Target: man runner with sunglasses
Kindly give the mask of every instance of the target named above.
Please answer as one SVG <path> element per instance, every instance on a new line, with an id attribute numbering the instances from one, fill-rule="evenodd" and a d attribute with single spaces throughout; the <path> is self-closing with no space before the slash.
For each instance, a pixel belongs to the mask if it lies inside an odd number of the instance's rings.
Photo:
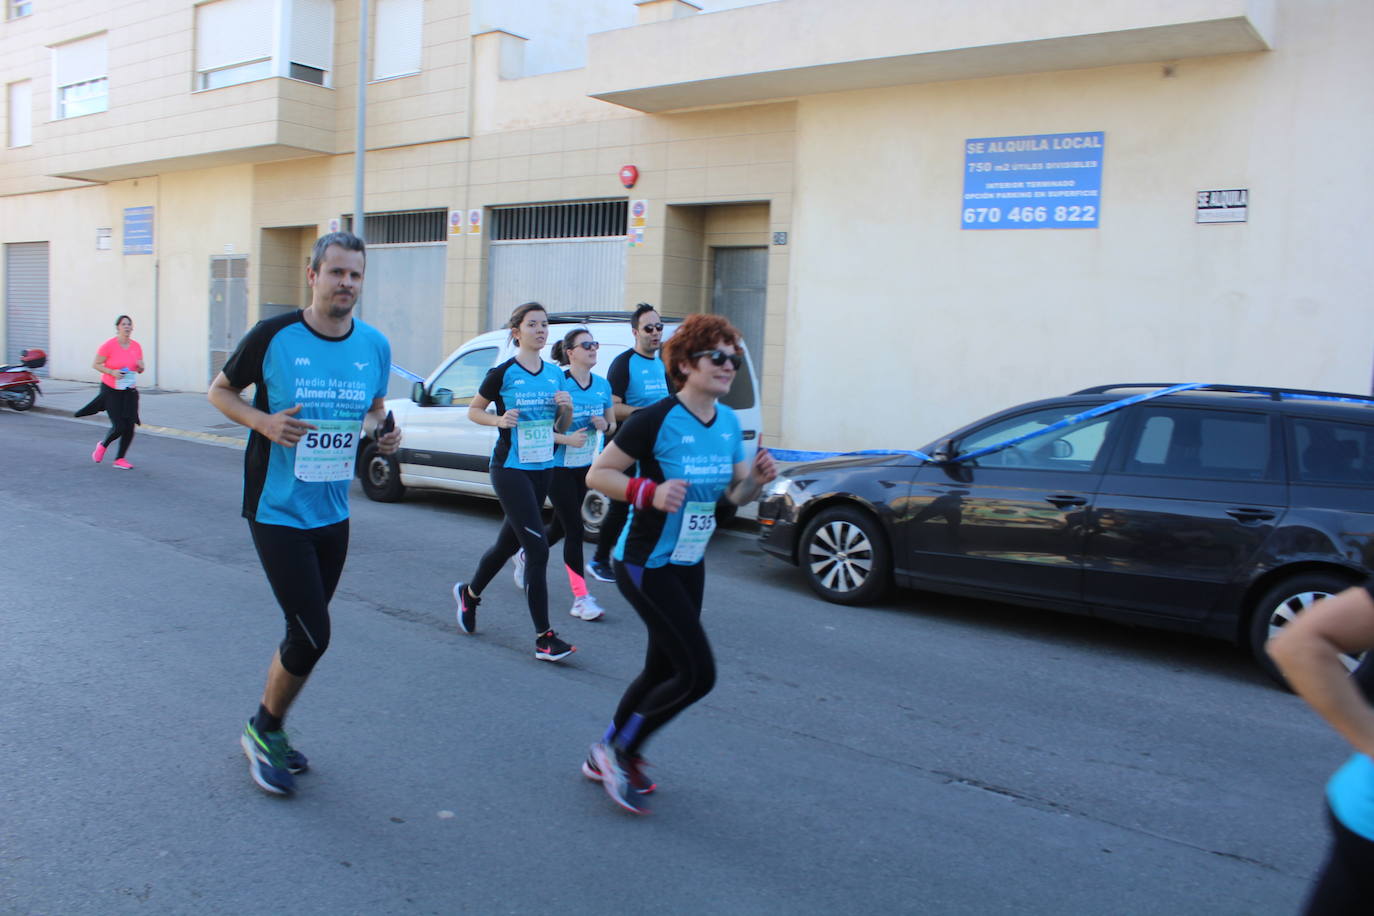
<path id="1" fill-rule="evenodd" d="M 633 348 L 619 355 L 610 365 L 607 372 L 613 398 L 616 424 L 621 425 L 635 411 L 653 404 L 668 396 L 671 392 L 663 364 L 659 357 L 664 325 L 658 312 L 648 303 L 639 303 L 630 320 L 635 342 Z M 588 567 L 595 578 L 605 582 L 615 582 L 615 576 L 610 563 L 610 556 L 624 526 L 629 508 L 627 503 L 613 499 L 601 525 L 595 554 Z"/>

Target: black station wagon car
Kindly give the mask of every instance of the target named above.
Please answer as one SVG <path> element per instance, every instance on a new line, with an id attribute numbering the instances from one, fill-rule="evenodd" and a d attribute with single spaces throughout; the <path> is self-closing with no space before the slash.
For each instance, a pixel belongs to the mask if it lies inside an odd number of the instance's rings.
<path id="1" fill-rule="evenodd" d="M 1078 613 L 1225 639 L 1250 648 L 1261 665 L 1277 677 L 1262 644 L 1311 602 L 1366 578 L 1374 567 L 1374 398 L 1334 393 L 1209 385 L 1158 395 L 1170 385 L 1107 385 L 1011 408 L 964 427 L 921 450 L 928 458 L 908 454 L 844 456 L 792 466 L 770 486 L 759 506 L 761 548 L 800 567 L 809 585 L 826 600 L 850 605 L 874 601 L 892 584 Z M 1149 398 L 1084 420 L 1080 414 L 1136 395 Z"/>

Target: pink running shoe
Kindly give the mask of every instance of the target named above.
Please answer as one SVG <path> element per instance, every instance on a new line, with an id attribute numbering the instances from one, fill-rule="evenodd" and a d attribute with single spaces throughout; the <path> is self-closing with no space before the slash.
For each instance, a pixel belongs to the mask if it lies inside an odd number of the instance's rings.
<path id="1" fill-rule="evenodd" d="M 113 463 L 114 467 L 122 469 L 133 469 L 134 466 L 125 459 L 116 459 Z"/>
<path id="2" fill-rule="evenodd" d="M 96 463 L 102 462 L 107 447 L 103 442 L 97 445 L 92 453 L 92 460 Z"/>

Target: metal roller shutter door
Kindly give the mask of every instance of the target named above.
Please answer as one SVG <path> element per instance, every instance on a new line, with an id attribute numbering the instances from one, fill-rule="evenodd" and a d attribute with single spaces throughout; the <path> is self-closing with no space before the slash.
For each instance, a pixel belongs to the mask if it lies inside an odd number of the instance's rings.
<path id="1" fill-rule="evenodd" d="M 48 242 L 6 243 L 5 253 L 6 363 L 18 362 L 20 351 L 35 347 L 50 351 L 49 280 Z M 46 367 L 35 371 L 37 375 L 47 378 L 49 371 Z"/>

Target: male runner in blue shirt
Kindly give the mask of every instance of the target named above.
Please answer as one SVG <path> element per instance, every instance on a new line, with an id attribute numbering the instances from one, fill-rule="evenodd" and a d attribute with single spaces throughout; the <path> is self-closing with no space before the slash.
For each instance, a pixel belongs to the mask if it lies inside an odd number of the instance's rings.
<path id="1" fill-rule="evenodd" d="M 659 357 L 664 325 L 658 312 L 648 303 L 639 303 L 631 318 L 634 347 L 617 356 L 608 367 L 607 378 L 612 390 L 616 424 L 621 425 L 635 411 L 658 402 L 672 393 L 662 361 Z M 628 514 L 628 504 L 612 499 L 600 529 L 597 547 L 589 568 L 595 578 L 607 582 L 616 581 L 610 563 L 610 553 L 619 538 Z"/>
<path id="2" fill-rule="evenodd" d="M 327 647 L 330 634 L 329 604 L 342 571 L 348 547 L 348 493 L 360 440 L 365 434 L 374 438 L 382 454 L 393 454 L 401 440 L 400 429 L 384 428 L 384 401 L 390 368 L 390 347 L 382 333 L 352 316 L 362 288 L 366 255 L 363 241 L 350 233 L 330 233 L 317 240 L 306 276 L 313 296 L 310 307 L 259 322 L 243 339 L 209 389 L 208 399 L 226 416 L 252 430 L 246 449 L 243 509 L 263 568 L 286 618 L 286 636 L 273 656 L 259 708 L 246 725 L 241 741 L 254 781 L 267 792 L 289 796 L 295 789 L 294 775 L 308 768 L 305 756 L 291 747 L 282 726 L 287 711 Z M 250 383 L 257 387 L 251 406 L 239 396 Z"/>

